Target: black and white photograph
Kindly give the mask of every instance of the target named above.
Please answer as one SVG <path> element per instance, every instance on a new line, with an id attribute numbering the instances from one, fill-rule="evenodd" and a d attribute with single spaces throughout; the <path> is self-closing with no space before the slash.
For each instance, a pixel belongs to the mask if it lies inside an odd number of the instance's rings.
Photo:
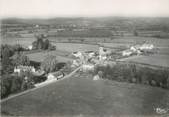
<path id="1" fill-rule="evenodd" d="M 169 117 L 169 0 L 0 0 L 0 50 L 1 54 L 0 61 L 0 117 L 45 117 Z"/>

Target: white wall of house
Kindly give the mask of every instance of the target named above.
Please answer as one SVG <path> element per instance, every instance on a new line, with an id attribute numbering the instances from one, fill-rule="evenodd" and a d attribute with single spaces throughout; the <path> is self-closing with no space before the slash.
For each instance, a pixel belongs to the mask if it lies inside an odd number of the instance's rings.
<path id="1" fill-rule="evenodd" d="M 52 80 L 57 78 L 53 75 L 53 74 L 49 73 L 47 77 L 47 80 Z"/>

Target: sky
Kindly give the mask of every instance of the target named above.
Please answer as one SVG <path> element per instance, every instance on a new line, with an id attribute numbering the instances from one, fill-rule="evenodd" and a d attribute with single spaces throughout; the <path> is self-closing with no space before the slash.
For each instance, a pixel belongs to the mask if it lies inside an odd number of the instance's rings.
<path id="1" fill-rule="evenodd" d="M 114 16 L 122 16 L 133 17 L 131 16 L 138 17 L 169 17 L 169 0 L 0 0 L 0 17 L 5 18 L 11 17 L 24 18 L 42 18 L 63 17 L 95 17 Z"/>

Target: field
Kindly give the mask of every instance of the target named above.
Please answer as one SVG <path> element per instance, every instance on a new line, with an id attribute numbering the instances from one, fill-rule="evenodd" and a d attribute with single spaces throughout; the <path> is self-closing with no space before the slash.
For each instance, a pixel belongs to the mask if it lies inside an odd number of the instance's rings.
<path id="1" fill-rule="evenodd" d="M 72 59 L 68 57 L 65 56 L 69 56 L 70 53 L 65 52 L 61 51 L 48 51 L 50 52 L 46 51 L 42 51 L 44 52 L 39 52 L 28 54 L 27 55 L 31 61 L 40 62 L 42 62 L 47 56 L 52 55 L 56 56 L 59 63 L 60 62 L 65 62 L 73 60 Z"/>
<path id="2" fill-rule="evenodd" d="M 151 65 L 155 66 L 168 67 L 169 67 L 169 39 L 165 39 L 149 38 L 138 37 L 132 38 L 133 37 L 129 38 L 125 38 L 125 37 L 120 39 L 116 39 L 112 40 L 112 43 L 103 44 L 108 47 L 112 47 L 115 46 L 113 47 L 130 48 L 128 47 L 137 43 L 143 43 L 145 41 L 149 43 L 155 44 L 154 45 L 157 50 L 157 53 L 154 54 L 149 56 L 141 55 L 143 56 L 133 56 L 123 59 L 120 60 L 125 61 L 130 61 L 135 63 Z"/>
<path id="3" fill-rule="evenodd" d="M 10 37 L 2 37 L 2 40 L 1 40 L 3 44 L 7 44 L 11 45 L 20 44 L 25 47 L 28 47 L 26 46 L 33 44 L 31 43 L 37 39 L 33 37 L 29 38 L 24 38 Z"/>
<path id="4" fill-rule="evenodd" d="M 154 55 L 150 56 L 134 56 L 122 59 L 119 60 L 122 61 L 130 61 L 136 63 L 150 65 L 155 66 L 168 67 L 169 69 L 169 55 Z"/>
<path id="5" fill-rule="evenodd" d="M 169 108 L 169 94 L 168 90 L 161 89 L 159 88 L 140 85 L 136 84 L 124 83 L 114 82 L 116 81 L 103 80 L 93 81 L 91 76 L 87 74 L 81 74 L 79 77 L 79 74 L 76 74 L 70 78 L 62 80 L 62 81 L 54 83 L 44 87 L 12 99 L 2 103 L 3 108 L 2 109 L 2 113 L 9 115 L 20 116 L 24 115 L 25 116 L 54 116 L 58 115 L 63 116 L 84 116 L 82 115 L 91 116 L 104 116 L 102 115 L 111 116 L 153 116 L 158 115 L 155 111 L 156 108 Z"/>
<path id="6" fill-rule="evenodd" d="M 81 51 L 91 51 L 89 50 L 94 51 L 98 50 L 98 45 L 86 44 L 71 43 L 53 43 L 56 47 L 56 49 L 70 52 Z"/>
<path id="7" fill-rule="evenodd" d="M 143 64 L 147 64 L 160 66 L 169 67 L 169 43 L 169 39 L 162 39 L 154 38 L 148 37 L 150 38 L 142 37 L 117 37 L 113 39 L 107 38 L 93 38 L 95 37 L 89 38 L 84 38 L 72 37 L 70 38 L 72 42 L 69 42 L 69 38 L 67 37 L 57 37 L 51 38 L 50 36 L 49 40 L 53 43 L 52 44 L 56 46 L 56 50 L 61 50 L 64 52 L 69 52 L 69 53 L 77 51 L 98 51 L 99 45 L 97 44 L 99 44 L 105 47 L 110 48 L 115 51 L 117 51 L 127 49 L 132 45 L 136 44 L 140 44 L 146 41 L 150 43 L 154 44 L 155 48 L 158 48 L 157 54 L 152 56 L 148 56 L 130 57 L 126 59 L 122 59 L 125 60 Z M 2 40 L 3 43 L 12 44 L 20 43 L 21 45 L 26 46 L 31 45 L 31 43 L 35 40 L 37 40 L 34 38 L 6 38 Z M 41 53 L 31 54 L 27 55 L 29 56 L 31 60 L 40 61 L 41 61 L 49 54 L 57 55 L 56 54 L 55 52 L 46 53 L 44 52 L 39 52 Z M 65 61 L 67 61 L 67 57 L 66 60 L 61 58 L 63 57 L 58 57 L 58 59 Z M 84 39 L 83 44 L 79 44 L 81 43 L 80 39 Z"/>
<path id="8" fill-rule="evenodd" d="M 169 39 L 163 39 L 148 37 L 118 37 L 120 38 L 116 38 L 111 41 L 113 43 L 117 43 L 132 44 L 143 43 L 145 41 L 149 43 L 151 43 L 155 45 L 155 47 L 169 47 Z"/>

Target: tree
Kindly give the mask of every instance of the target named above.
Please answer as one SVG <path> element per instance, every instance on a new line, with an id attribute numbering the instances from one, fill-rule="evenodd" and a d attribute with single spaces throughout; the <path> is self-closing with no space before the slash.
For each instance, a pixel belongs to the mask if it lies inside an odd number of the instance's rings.
<path id="1" fill-rule="evenodd" d="M 43 42 L 42 38 L 39 38 L 37 41 L 37 49 L 43 49 Z"/>
<path id="2" fill-rule="evenodd" d="M 30 65 L 30 61 L 28 57 L 25 55 L 20 53 L 16 53 L 18 54 L 15 54 L 13 61 L 13 65 L 17 66 L 22 65 Z"/>
<path id="3" fill-rule="evenodd" d="M 58 70 L 57 63 L 58 65 L 58 62 L 56 58 L 57 57 L 52 55 L 47 57 L 46 57 L 42 63 L 41 64 L 41 69 L 48 73 L 50 72 L 54 72 L 54 71 Z"/>
<path id="4" fill-rule="evenodd" d="M 44 50 L 51 49 L 51 46 L 53 50 L 53 47 L 47 38 L 44 42 L 43 39 L 46 37 L 42 34 L 37 36 L 36 37 L 37 40 L 32 43 L 33 49 L 43 49 Z"/>
<path id="5" fill-rule="evenodd" d="M 35 83 L 34 79 L 35 81 L 35 76 L 29 71 L 25 71 L 27 72 L 21 72 L 21 75 L 20 75 L 22 79 L 21 86 L 21 90 L 24 90 L 29 89 L 34 87 L 34 81 Z"/>
<path id="6" fill-rule="evenodd" d="M 32 43 L 33 49 L 37 49 L 37 41 L 35 41 Z"/>
<path id="7" fill-rule="evenodd" d="M 11 93 L 10 90 L 11 92 L 11 87 L 12 79 L 11 75 L 6 74 L 8 75 L 3 75 L 1 79 L 1 98 L 3 98 L 7 96 Z"/>
<path id="8" fill-rule="evenodd" d="M 35 35 L 36 39 L 37 40 L 32 43 L 33 49 L 43 49 L 43 40 L 44 36 L 42 34 L 40 35 Z"/>
<path id="9" fill-rule="evenodd" d="M 50 44 L 48 39 L 46 39 L 43 44 L 43 49 L 45 50 L 49 48 L 49 44 Z"/>
<path id="10" fill-rule="evenodd" d="M 17 92 L 21 90 L 21 86 L 22 82 L 20 77 L 18 76 L 13 76 L 12 81 L 11 89 L 11 93 L 13 93 Z"/>
<path id="11" fill-rule="evenodd" d="M 1 56 L 2 62 L 2 74 L 7 74 L 11 73 L 13 69 L 10 58 L 12 54 L 11 55 L 11 50 L 7 47 L 9 46 L 4 46 L 4 48 L 2 48 Z"/>
<path id="12" fill-rule="evenodd" d="M 21 45 L 17 44 L 13 46 L 13 50 L 16 52 L 24 51 L 24 49 Z"/>

